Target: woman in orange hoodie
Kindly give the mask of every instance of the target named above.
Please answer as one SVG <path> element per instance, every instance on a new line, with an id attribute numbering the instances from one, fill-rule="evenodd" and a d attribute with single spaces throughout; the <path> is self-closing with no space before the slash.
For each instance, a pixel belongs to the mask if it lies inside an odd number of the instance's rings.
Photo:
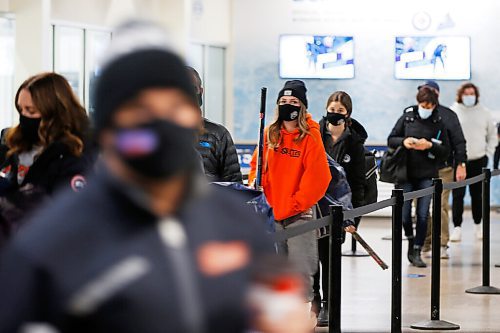
<path id="1" fill-rule="evenodd" d="M 267 200 L 273 209 L 277 230 L 292 228 L 306 223 L 315 217 L 315 204 L 324 196 L 331 178 L 325 151 L 323 146 L 318 123 L 313 120 L 307 110 L 306 86 L 299 79 L 286 82 L 277 99 L 277 119 L 265 130 L 262 175 L 262 184 Z M 285 244 L 279 244 L 279 251 L 287 255 L 305 275 L 308 283 L 308 301 L 312 301 L 313 297 L 312 286 L 318 263 L 317 240 L 316 230 L 290 239 Z M 249 178 L 250 183 L 255 180 L 257 157 L 257 149 L 253 156 Z"/>

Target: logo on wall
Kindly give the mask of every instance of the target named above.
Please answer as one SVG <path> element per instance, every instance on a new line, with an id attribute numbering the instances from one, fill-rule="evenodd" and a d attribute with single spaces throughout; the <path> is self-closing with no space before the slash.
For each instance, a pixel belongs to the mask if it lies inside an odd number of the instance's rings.
<path id="1" fill-rule="evenodd" d="M 203 15 L 204 9 L 203 0 L 194 0 L 192 3 L 192 12 L 194 16 L 200 17 Z"/>
<path id="2" fill-rule="evenodd" d="M 418 12 L 414 14 L 412 21 L 412 23 L 415 29 L 422 31 L 426 30 L 430 27 L 432 20 L 430 15 L 426 12 L 421 11 L 423 12 Z"/>
<path id="3" fill-rule="evenodd" d="M 450 14 L 451 13 L 447 13 L 438 27 L 438 30 L 446 29 L 455 27 L 455 23 L 452 18 Z"/>

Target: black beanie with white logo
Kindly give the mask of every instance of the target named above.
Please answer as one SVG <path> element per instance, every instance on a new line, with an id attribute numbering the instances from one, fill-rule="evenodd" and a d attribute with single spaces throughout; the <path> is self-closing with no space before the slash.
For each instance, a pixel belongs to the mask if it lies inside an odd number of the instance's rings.
<path id="1" fill-rule="evenodd" d="M 278 95 L 277 102 L 278 102 L 281 97 L 284 96 L 292 96 L 298 98 L 305 106 L 307 109 L 308 105 L 307 97 L 306 95 L 307 89 L 303 81 L 299 80 L 289 80 L 291 81 L 286 81 L 284 86 Z"/>

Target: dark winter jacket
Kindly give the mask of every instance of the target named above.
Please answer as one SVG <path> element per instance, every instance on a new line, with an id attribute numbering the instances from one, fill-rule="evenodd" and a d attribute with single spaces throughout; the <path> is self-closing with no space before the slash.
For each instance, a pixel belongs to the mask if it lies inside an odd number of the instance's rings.
<path id="1" fill-rule="evenodd" d="M 463 133 L 459 120 L 455 112 L 448 108 L 442 105 L 438 105 L 437 109 L 442 119 L 442 121 L 446 129 L 448 139 L 450 147 L 450 152 L 448 157 L 444 160 L 440 164 L 439 168 L 443 168 L 449 166 L 455 167 L 458 165 L 467 161 L 466 146 L 466 140 Z"/>
<path id="2" fill-rule="evenodd" d="M 417 139 L 424 138 L 430 141 L 439 137 L 443 144 L 433 143 L 432 147 L 428 150 L 420 151 L 412 149 L 406 150 L 407 156 L 407 176 L 409 180 L 416 179 L 422 179 L 438 177 L 438 171 L 441 164 L 449 155 L 450 150 L 447 132 L 442 119 L 438 110 L 436 108 L 428 119 L 421 119 L 418 113 L 418 106 L 413 106 L 406 109 L 404 113 L 397 122 L 391 132 L 388 138 L 388 146 L 392 148 L 396 148 L 400 146 L 404 147 L 403 142 L 407 137 L 413 137 Z"/>
<path id="3" fill-rule="evenodd" d="M 8 146 L 0 145 L 0 171 L 10 171 L 0 178 L 0 222 L 3 231 L 0 239 L 4 239 L 20 226 L 20 222 L 30 215 L 35 209 L 43 203 L 44 199 L 53 195 L 58 189 L 67 188 L 73 188 L 76 192 L 85 182 L 84 173 L 90 168 L 91 162 L 85 155 L 75 157 L 63 143 L 55 142 L 47 147 L 34 161 L 21 184 L 17 182 L 18 160 L 17 154 L 7 157 Z"/>
<path id="4" fill-rule="evenodd" d="M 229 131 L 223 126 L 204 119 L 204 132 L 200 135 L 199 140 L 198 150 L 202 157 L 206 176 L 208 177 L 209 181 L 216 182 L 242 182 L 242 176 L 235 147 Z"/>
<path id="5" fill-rule="evenodd" d="M 357 121 L 352 118 L 352 125 L 348 126 L 336 143 L 334 143 L 327 126 L 328 122 L 324 116 L 320 123 L 320 129 L 324 146 L 327 153 L 344 168 L 348 182 L 352 192 L 352 203 L 355 208 L 364 205 L 364 192 L 366 179 L 365 172 L 365 154 L 364 143 L 368 135 L 363 126 Z"/>
<path id="6" fill-rule="evenodd" d="M 36 218 L 20 231 L 2 254 L 0 267 L 0 333 L 16 332 L 23 322 L 45 322 L 55 327 L 59 332 L 128 333 L 203 332 L 189 326 L 195 322 L 197 309 L 203 314 L 206 332 L 229 333 L 246 332 L 245 295 L 250 276 L 250 265 L 256 256 L 272 252 L 272 247 L 262 228 L 263 223 L 235 194 L 224 189 L 210 188 L 190 199 L 175 217 L 159 218 L 146 209 L 141 195 L 133 196 L 134 189 L 102 175 L 92 177 L 84 191 L 72 194 L 61 193 L 51 205 L 38 212 Z"/>

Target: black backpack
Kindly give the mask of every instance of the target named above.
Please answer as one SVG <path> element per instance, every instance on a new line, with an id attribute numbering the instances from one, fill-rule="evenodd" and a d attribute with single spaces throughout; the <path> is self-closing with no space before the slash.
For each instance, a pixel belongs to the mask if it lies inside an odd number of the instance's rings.
<path id="1" fill-rule="evenodd" d="M 377 184 L 377 164 L 375 154 L 373 151 L 369 151 L 365 146 L 365 176 L 366 180 L 364 190 L 364 203 L 365 205 L 377 202 L 378 191 Z"/>

